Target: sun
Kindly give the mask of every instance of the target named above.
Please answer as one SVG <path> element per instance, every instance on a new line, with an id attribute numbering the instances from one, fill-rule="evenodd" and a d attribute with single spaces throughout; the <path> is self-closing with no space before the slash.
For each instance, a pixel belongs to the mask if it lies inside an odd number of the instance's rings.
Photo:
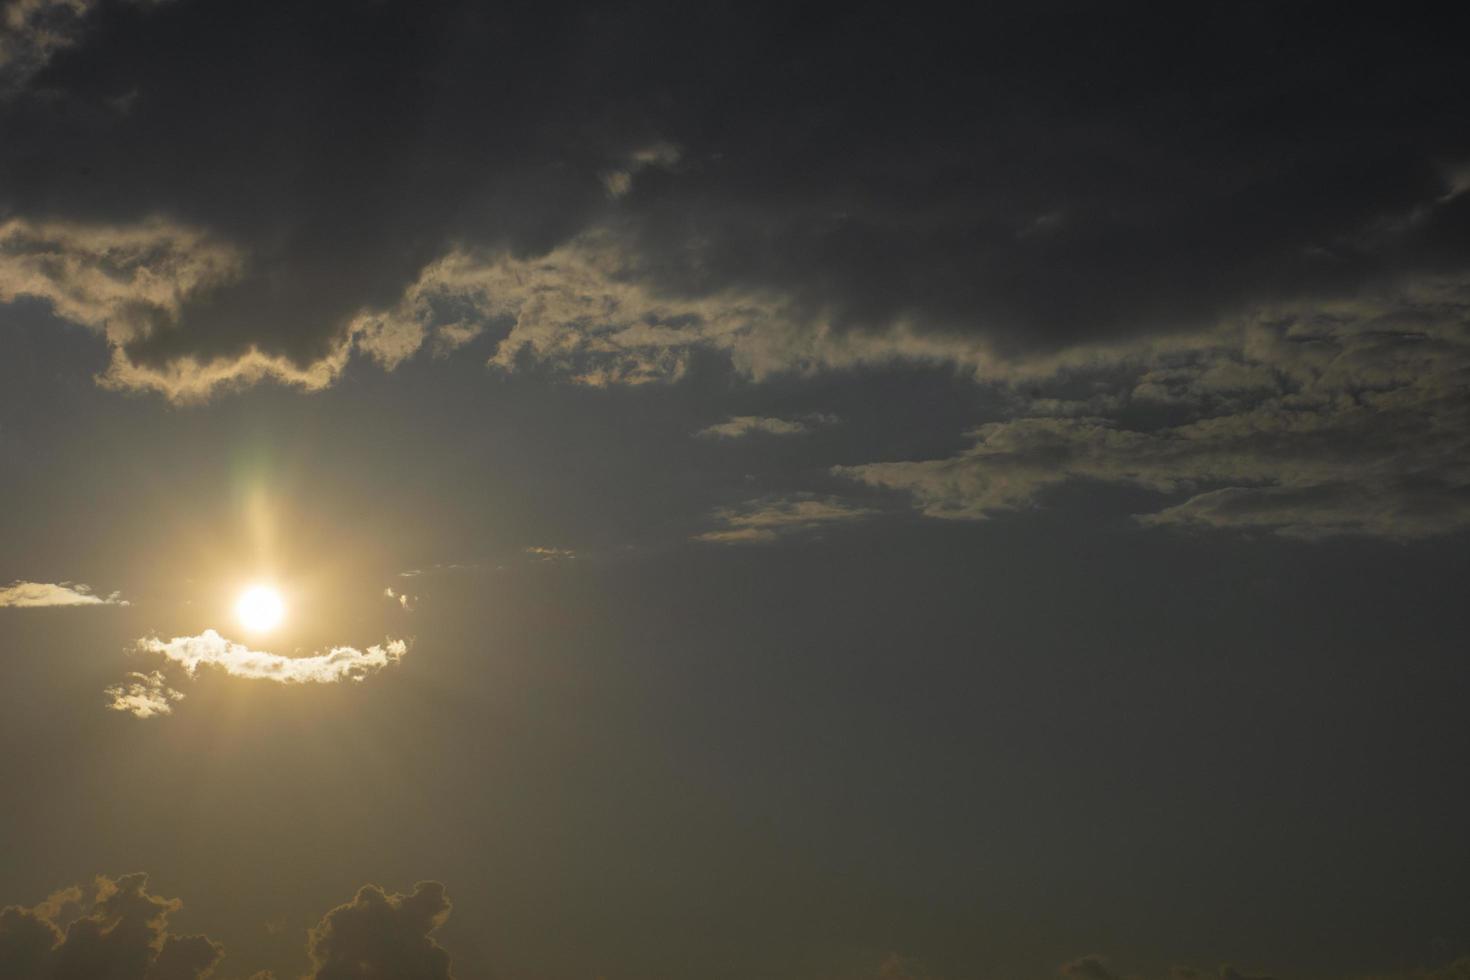
<path id="1" fill-rule="evenodd" d="M 239 596 L 235 606 L 235 613 L 241 624 L 247 629 L 253 632 L 266 632 L 278 626 L 285 617 L 285 604 L 279 592 L 267 585 L 256 585 L 249 588 Z"/>

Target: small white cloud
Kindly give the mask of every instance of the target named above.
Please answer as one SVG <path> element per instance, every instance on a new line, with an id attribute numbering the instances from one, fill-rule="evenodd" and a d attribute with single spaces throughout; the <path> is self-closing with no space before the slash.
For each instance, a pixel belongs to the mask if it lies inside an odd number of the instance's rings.
<path id="1" fill-rule="evenodd" d="M 272 680 L 282 683 L 331 683 L 347 680 L 359 680 L 401 660 L 407 651 L 407 641 L 391 639 L 363 650 L 348 646 L 334 647 L 327 652 L 305 657 L 291 657 L 255 650 L 228 640 L 211 628 L 196 636 L 176 637 L 166 641 L 153 637 L 140 639 L 135 646 L 140 652 L 160 654 L 183 667 L 193 677 L 201 667 L 214 667 L 240 678 Z"/>
<path id="2" fill-rule="evenodd" d="M 127 712 L 141 719 L 172 714 L 173 703 L 183 699 L 185 695 L 169 686 L 163 674 L 157 670 L 149 673 L 129 672 L 126 682 L 105 689 L 104 693 L 110 700 L 108 707 L 112 710 Z"/>
<path id="3" fill-rule="evenodd" d="M 15 581 L 9 586 L 0 588 L 0 607 L 24 608 L 29 607 L 53 607 L 109 605 L 128 606 L 128 602 L 122 599 L 119 592 L 113 592 L 104 596 L 95 593 L 89 586 L 79 583 L 64 582 L 55 584 L 24 581 Z"/>

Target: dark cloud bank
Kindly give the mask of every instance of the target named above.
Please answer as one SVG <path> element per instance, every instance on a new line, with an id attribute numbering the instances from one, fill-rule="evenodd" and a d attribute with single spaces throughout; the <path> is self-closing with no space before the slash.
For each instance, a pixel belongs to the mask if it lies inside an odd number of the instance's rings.
<path id="1" fill-rule="evenodd" d="M 494 371 L 537 370 L 589 385 L 677 383 L 697 356 L 716 355 L 745 380 L 910 363 L 943 365 L 1010 393 L 1014 418 L 977 421 L 972 448 L 944 460 L 872 460 L 836 474 L 943 519 L 979 519 L 1038 504 L 1060 482 L 1092 481 L 1144 488 L 1162 496 L 1143 522 L 1170 527 L 1417 539 L 1470 526 L 1470 138 L 1461 98 L 1465 12 L 1256 4 L 1150 10 L 1058 4 L 1000 6 L 964 15 L 889 5 L 755 8 L 747 4 L 589 7 L 452 3 L 32 2 L 7 19 L 0 159 L 0 301 L 33 295 L 105 336 L 114 355 L 101 383 L 187 401 L 262 380 L 322 389 L 356 356 L 390 369 L 412 355 L 447 355 L 475 341 Z"/>
<path id="2" fill-rule="evenodd" d="M 8 980 L 199 980 L 213 976 L 227 953 L 221 944 L 204 935 L 182 935 L 169 930 L 169 919 L 184 903 L 148 892 L 148 875 L 136 872 L 113 879 L 100 875 L 90 888 L 68 887 L 32 907 L 8 906 L 0 910 L 0 974 Z M 452 911 L 442 883 L 420 881 L 410 894 L 391 894 L 376 885 L 363 885 L 351 901 L 328 911 L 307 936 L 308 969 L 302 980 L 453 980 L 451 954 L 436 942 L 433 935 Z M 1065 980 L 1127 980 L 1104 956 L 1087 955 L 1062 965 L 1057 975 Z M 880 980 L 932 980 L 918 962 L 894 954 L 876 966 L 869 975 Z M 1176 965 L 1169 973 L 1169 980 L 1272 980 L 1264 976 L 1247 975 L 1228 965 L 1211 972 Z M 1470 957 L 1436 968 L 1375 980 L 1463 980 L 1470 975 Z M 257 972 L 249 980 L 276 980 L 271 972 Z"/>
<path id="3" fill-rule="evenodd" d="M 191 980 L 212 976 L 225 954 L 224 946 L 204 935 L 181 935 L 169 931 L 169 916 L 182 908 L 182 902 L 149 893 L 146 873 L 97 878 L 93 888 L 70 887 L 34 907 L 9 906 L 0 911 L 0 974 L 9 980 Z M 421 881 L 410 894 L 390 894 L 375 885 L 364 885 L 350 902 L 330 910 L 308 934 L 307 953 L 311 966 L 306 975 L 314 980 L 364 980 L 381 977 L 402 980 L 448 980 L 452 977 L 450 956 L 431 936 L 449 915 L 451 907 L 441 883 Z M 273 980 L 270 973 L 256 973 L 250 980 Z"/>

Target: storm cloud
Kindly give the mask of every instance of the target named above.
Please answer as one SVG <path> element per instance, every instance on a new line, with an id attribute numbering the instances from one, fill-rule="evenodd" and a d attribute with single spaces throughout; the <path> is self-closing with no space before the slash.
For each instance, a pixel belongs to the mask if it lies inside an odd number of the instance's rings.
<path id="1" fill-rule="evenodd" d="M 1411 275 L 1464 269 L 1470 140 L 1458 120 L 1454 44 L 1464 17 L 1255 7 L 1199 18 L 1153 13 L 1148 20 L 1064 5 L 988 9 L 938 32 L 920 12 L 865 4 L 833 11 L 707 7 L 670 12 L 584 8 L 172 2 L 49 5 L 75 24 L 51 41 L 38 13 L 17 14 L 16 36 L 47 59 L 1 106 L 0 205 L 29 237 L 58 223 L 97 235 L 136 235 L 165 221 L 210 236 L 217 274 L 182 289 L 150 324 L 118 334 L 114 383 L 195 392 L 241 378 L 326 383 L 354 328 L 424 299 L 431 263 L 482 250 L 514 270 L 592 239 L 617 256 L 616 284 L 660 301 L 637 311 L 650 331 L 695 336 L 710 329 L 689 318 L 719 297 L 745 299 L 741 322 L 778 308 L 789 331 L 978 343 L 1001 359 L 1107 338 L 1148 337 L 1201 328 L 1268 302 L 1336 298 Z M 499 284 L 470 322 L 450 308 L 447 346 L 492 323 L 509 300 Z M 635 381 L 678 371 L 633 353 L 582 376 Z M 387 365 L 417 349 L 412 330 L 366 347 Z M 500 363 L 546 344 L 526 334 L 499 347 Z M 82 312 L 35 275 L 28 280 L 67 317 Z M 117 289 L 149 304 L 147 288 L 124 271 Z M 171 265 L 164 244 L 151 267 Z"/>

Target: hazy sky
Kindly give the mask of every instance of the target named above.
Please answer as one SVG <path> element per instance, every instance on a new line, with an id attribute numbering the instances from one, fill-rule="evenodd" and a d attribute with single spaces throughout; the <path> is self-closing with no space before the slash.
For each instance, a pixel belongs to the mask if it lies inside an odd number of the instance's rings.
<path id="1" fill-rule="evenodd" d="M 222 0 L 5 0 L 0 8 L 0 906 L 0 978 L 20 980 L 368 980 L 1152 980 L 1470 977 L 1470 732 L 1465 709 L 1470 673 L 1470 129 L 1464 49 L 1470 17 L 1398 7 L 1359 15 L 1337 4 L 987 5 L 967 13 L 905 5 L 620 4 Z"/>

